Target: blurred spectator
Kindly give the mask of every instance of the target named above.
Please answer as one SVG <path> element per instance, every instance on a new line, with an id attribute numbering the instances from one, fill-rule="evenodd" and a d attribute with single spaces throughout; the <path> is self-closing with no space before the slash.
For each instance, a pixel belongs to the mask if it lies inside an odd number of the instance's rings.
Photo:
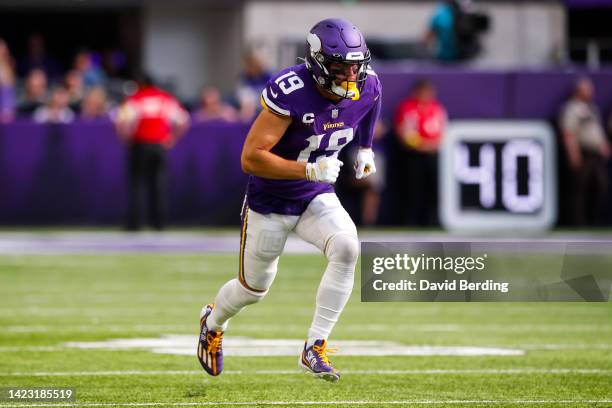
<path id="1" fill-rule="evenodd" d="M 102 86 L 106 83 L 106 76 L 103 70 L 94 63 L 92 55 L 89 51 L 79 51 L 74 58 L 73 69 L 82 75 L 82 80 L 85 87 Z"/>
<path id="2" fill-rule="evenodd" d="M 113 104 L 117 104 L 121 102 L 125 95 L 125 89 L 127 78 L 129 78 L 127 58 L 124 52 L 118 49 L 105 49 L 101 55 L 101 66 L 106 75 L 106 79 L 105 88 L 108 101 Z"/>
<path id="3" fill-rule="evenodd" d="M 227 104 L 222 101 L 220 93 L 215 87 L 207 86 L 202 89 L 200 96 L 200 105 L 192 114 L 195 121 L 209 121 L 220 120 L 229 122 L 233 122 L 237 121 L 238 117 L 236 110 L 232 106 Z"/>
<path id="4" fill-rule="evenodd" d="M 82 76 L 77 70 L 71 70 L 64 76 L 64 85 L 69 95 L 69 105 L 72 110 L 79 112 L 83 98 L 84 97 L 85 89 Z"/>
<path id="5" fill-rule="evenodd" d="M 91 119 L 109 118 L 107 96 L 105 90 L 100 87 L 93 87 L 87 91 L 82 101 L 80 109 L 80 116 L 85 119 Z"/>
<path id="6" fill-rule="evenodd" d="M 447 121 L 447 114 L 445 109 L 436 99 L 436 89 L 429 80 L 418 80 L 414 86 L 410 97 L 400 103 L 394 117 L 395 132 L 403 149 L 401 153 L 402 158 L 399 162 L 403 168 L 400 171 L 406 181 L 402 187 L 402 201 L 406 203 L 410 223 L 420 225 L 438 225 L 438 150 L 443 137 Z"/>
<path id="7" fill-rule="evenodd" d="M 260 94 L 255 94 L 251 88 L 246 88 L 246 87 L 239 90 L 237 94 L 239 102 L 239 109 L 238 116 L 240 121 L 245 122 L 250 122 L 254 119 L 261 107 L 259 102 L 259 98 Z"/>
<path id="8" fill-rule="evenodd" d="M 572 176 L 569 199 L 573 224 L 577 226 L 590 225 L 602 225 L 604 220 L 604 213 L 607 199 L 608 179 L 606 162 L 609 158 L 611 153 L 610 144 L 607 140 L 599 110 L 593 101 L 594 97 L 594 85 L 588 77 L 578 78 L 575 84 L 572 97 L 566 102 L 561 111 L 560 124 L 563 145 L 567 155 Z"/>
<path id="9" fill-rule="evenodd" d="M 189 116 L 173 96 L 154 86 L 150 77 L 142 73 L 137 77 L 138 89 L 135 94 L 128 97 L 119 109 L 116 124 L 118 134 L 128 147 L 129 206 L 126 226 L 128 230 L 140 230 L 145 201 L 147 203 L 151 222 L 155 229 L 160 230 L 166 226 L 164 222 L 166 183 L 165 177 L 166 169 L 166 156 L 165 151 L 173 146 L 178 138 L 186 131 L 189 125 Z"/>
<path id="10" fill-rule="evenodd" d="M 25 80 L 24 92 L 19 99 L 17 110 L 19 115 L 30 115 L 39 107 L 43 106 L 46 101 L 48 86 L 47 77 L 44 71 L 40 69 L 35 69 L 29 72 Z"/>
<path id="11" fill-rule="evenodd" d="M 6 43 L 3 39 L 0 39 L 0 123 L 10 121 L 14 118 L 16 106 L 15 85 L 15 62 Z"/>
<path id="12" fill-rule="evenodd" d="M 59 63 L 51 57 L 47 56 L 44 37 L 42 35 L 35 33 L 28 38 L 27 47 L 27 54 L 24 60 L 20 61 L 19 68 L 19 72 L 20 76 L 25 76 L 33 70 L 41 70 L 45 73 L 46 77 L 52 80 L 59 78 L 61 74 L 61 69 Z"/>
<path id="13" fill-rule="evenodd" d="M 125 53 L 118 49 L 107 49 L 102 52 L 101 59 L 101 67 L 104 71 L 108 78 L 125 78 L 129 76 L 125 73 L 127 63 Z"/>
<path id="14" fill-rule="evenodd" d="M 450 62 L 458 60 L 458 52 L 455 44 L 454 23 L 454 5 L 457 1 L 446 1 L 437 7 L 430 21 L 429 28 L 425 36 L 425 42 L 429 45 L 434 44 L 435 48 L 435 57 L 439 60 L 445 62 Z"/>
<path id="15" fill-rule="evenodd" d="M 255 94 L 259 95 L 271 77 L 270 72 L 266 70 L 260 58 L 254 52 L 250 52 L 245 57 L 243 63 L 243 70 L 240 77 L 239 85 L 239 89 L 246 88 L 252 89 Z"/>
<path id="16" fill-rule="evenodd" d="M 63 86 L 58 86 L 52 90 L 49 100 L 47 104 L 36 109 L 33 114 L 33 120 L 38 123 L 68 123 L 73 121 L 75 116 L 74 112 L 69 107 L 69 95 L 67 90 Z"/>
<path id="17" fill-rule="evenodd" d="M 243 63 L 243 70 L 240 76 L 238 87 L 236 95 L 239 105 L 241 119 L 245 121 L 249 121 L 253 119 L 256 114 L 262 109 L 258 102 L 260 94 L 271 77 L 271 73 L 265 68 L 262 61 L 255 52 L 250 52 L 245 55 Z"/>
<path id="18" fill-rule="evenodd" d="M 442 62 L 454 62 L 473 58 L 481 51 L 479 36 L 489 28 L 489 18 L 484 14 L 472 11 L 472 2 L 468 0 L 446 0 L 436 8 L 430 22 L 425 38 L 426 44 L 435 46 L 435 57 Z"/>

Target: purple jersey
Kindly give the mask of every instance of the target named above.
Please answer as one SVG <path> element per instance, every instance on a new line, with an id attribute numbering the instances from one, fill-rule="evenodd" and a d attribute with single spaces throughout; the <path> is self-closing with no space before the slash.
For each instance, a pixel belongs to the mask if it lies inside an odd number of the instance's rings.
<path id="1" fill-rule="evenodd" d="M 371 148 L 374 126 L 380 112 L 381 100 L 381 85 L 375 73 L 370 70 L 358 100 L 344 99 L 336 103 L 322 96 L 306 67 L 302 64 L 287 68 L 271 78 L 261 95 L 261 101 L 266 109 L 278 115 L 291 117 L 293 121 L 278 143 L 270 151 L 286 159 L 307 162 L 315 162 L 319 157 L 337 155 L 357 134 L 360 146 Z M 255 211 L 263 214 L 274 213 L 289 215 L 301 215 L 313 198 L 319 194 L 335 191 L 332 185 L 304 180 L 279 180 L 250 176 L 247 189 L 247 204 Z"/>

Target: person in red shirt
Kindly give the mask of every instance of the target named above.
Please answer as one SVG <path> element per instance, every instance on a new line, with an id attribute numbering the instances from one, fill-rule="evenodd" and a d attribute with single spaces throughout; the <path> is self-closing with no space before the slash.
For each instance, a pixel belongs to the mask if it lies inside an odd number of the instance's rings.
<path id="1" fill-rule="evenodd" d="M 156 230 L 164 229 L 164 208 L 166 161 L 166 152 L 187 129 L 189 125 L 189 115 L 176 99 L 168 93 L 154 86 L 150 76 L 142 74 L 137 77 L 138 90 L 126 99 L 120 107 L 116 120 L 116 128 L 119 135 L 128 148 L 129 204 L 126 229 L 137 230 L 141 228 L 143 208 L 147 201 L 151 224 Z"/>
<path id="2" fill-rule="evenodd" d="M 436 91 L 434 85 L 428 80 L 424 79 L 416 82 L 409 97 L 400 103 L 395 113 L 394 120 L 394 127 L 399 143 L 402 147 L 401 158 L 402 173 L 407 182 L 403 184 L 402 198 L 408 206 L 408 222 L 419 225 L 436 225 L 438 221 L 437 213 L 438 203 L 438 150 L 443 137 L 447 121 L 447 114 L 445 109 L 436 99 Z"/>

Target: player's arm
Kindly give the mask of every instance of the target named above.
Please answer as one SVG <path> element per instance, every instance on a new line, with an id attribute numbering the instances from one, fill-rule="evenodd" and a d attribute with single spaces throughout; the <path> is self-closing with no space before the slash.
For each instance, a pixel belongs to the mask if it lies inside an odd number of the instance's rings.
<path id="1" fill-rule="evenodd" d="M 170 137 L 166 145 L 167 149 L 173 147 L 180 138 L 186 133 L 189 128 L 191 124 L 189 114 L 177 101 L 172 101 L 171 106 L 169 110 L 169 118 L 171 126 L 171 130 Z"/>
<path id="2" fill-rule="evenodd" d="M 439 108 L 437 115 L 437 121 L 439 121 L 439 133 L 438 137 L 430 138 L 423 138 L 421 148 L 422 152 L 433 153 L 438 152 L 446 130 L 448 120 L 446 111 L 442 108 Z"/>
<path id="3" fill-rule="evenodd" d="M 418 130 L 415 116 L 408 112 L 405 103 L 401 103 L 398 107 L 395 113 L 394 120 L 394 133 L 401 145 L 409 147 L 413 149 L 419 149 L 423 143 L 424 139 Z"/>
<path id="4" fill-rule="evenodd" d="M 374 154 L 372 150 L 372 146 L 376 124 L 380 115 L 381 105 L 381 95 L 379 94 L 374 101 L 374 105 L 362 121 L 358 129 L 359 139 L 359 149 L 354 166 L 355 170 L 355 176 L 357 179 L 361 179 L 373 174 L 376 172 L 376 168 L 374 158 Z"/>
<path id="5" fill-rule="evenodd" d="M 243 171 L 254 176 L 271 179 L 282 179 L 295 180 L 304 179 L 315 182 L 323 182 L 332 184 L 337 180 L 342 162 L 335 157 L 321 157 L 314 163 L 300 162 L 296 160 L 288 160 L 271 152 L 272 148 L 278 143 L 287 130 L 296 114 L 291 107 L 294 102 L 287 96 L 303 87 L 303 82 L 292 72 L 297 81 L 288 87 L 279 87 L 278 80 L 271 80 L 262 92 L 261 101 L 264 110 L 258 115 L 247 136 L 241 156 L 241 163 Z"/>
<path id="6" fill-rule="evenodd" d="M 377 122 L 379 118 L 381 109 L 381 99 L 380 95 L 375 98 L 374 105 L 370 111 L 366 115 L 362 120 L 359 125 L 358 131 L 359 137 L 359 144 L 360 148 L 365 149 L 371 148 L 373 143 L 375 128 Z"/>
<path id="7" fill-rule="evenodd" d="M 601 155 L 607 160 L 611 158 L 612 152 L 612 147 L 610 143 L 606 137 L 600 149 L 600 150 Z"/>
<path id="8" fill-rule="evenodd" d="M 306 163 L 299 162 L 285 159 L 271 152 L 271 150 L 280 140 L 292 121 L 292 117 L 286 117 L 274 114 L 264 109 L 258 116 L 252 126 L 248 134 L 242 150 L 241 161 L 242 168 L 244 172 L 260 177 L 272 179 L 302 179 L 306 178 Z"/>
<path id="9" fill-rule="evenodd" d="M 571 167 L 575 169 L 579 168 L 582 164 L 582 155 L 574 133 L 570 129 L 566 129 L 562 131 L 562 138 L 565 149 L 568 156 L 568 159 Z"/>
<path id="10" fill-rule="evenodd" d="M 333 184 L 338 177 L 342 162 L 334 157 L 321 157 L 314 163 L 307 163 L 284 159 L 270 151 L 278 143 L 291 123 L 291 117 L 277 115 L 265 109 L 259 115 L 252 126 L 247 136 L 241 156 L 241 164 L 244 172 L 260 177 L 271 179 L 306 179 L 310 181 Z"/>

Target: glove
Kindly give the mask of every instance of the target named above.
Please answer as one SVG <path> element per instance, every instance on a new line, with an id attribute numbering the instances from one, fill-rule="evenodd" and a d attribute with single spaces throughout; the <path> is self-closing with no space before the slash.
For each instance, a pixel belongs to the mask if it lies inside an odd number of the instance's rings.
<path id="1" fill-rule="evenodd" d="M 374 154 L 371 148 L 360 148 L 357 155 L 355 165 L 356 179 L 361 179 L 370 176 L 376 172 L 376 168 L 374 160 Z"/>
<path id="2" fill-rule="evenodd" d="M 315 182 L 322 182 L 330 184 L 334 184 L 340 172 L 340 168 L 344 163 L 335 157 L 321 157 L 314 163 L 307 163 L 306 168 L 306 179 Z"/>

